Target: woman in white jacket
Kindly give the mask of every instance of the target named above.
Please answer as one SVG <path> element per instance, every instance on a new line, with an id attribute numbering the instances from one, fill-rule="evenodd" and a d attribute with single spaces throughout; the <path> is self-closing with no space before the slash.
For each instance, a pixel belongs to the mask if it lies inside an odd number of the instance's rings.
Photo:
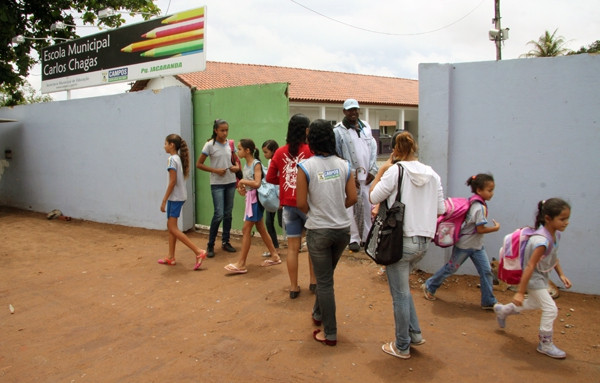
<path id="1" fill-rule="evenodd" d="M 393 300 L 396 340 L 382 345 L 382 351 L 399 358 L 406 359 L 410 358 L 410 345 L 419 345 L 424 343 L 409 285 L 409 276 L 412 269 L 424 256 L 429 244 L 435 233 L 437 217 L 445 212 L 443 192 L 439 175 L 429 166 L 419 162 L 416 155 L 418 148 L 413 136 L 405 130 L 394 138 L 394 149 L 392 155 L 380 168 L 371 186 L 370 193 L 371 204 L 387 203 L 390 207 L 396 198 L 399 166 L 403 166 L 404 172 L 401 188 L 401 200 L 405 205 L 404 225 L 403 256 L 401 260 L 386 267 L 387 278 Z"/>

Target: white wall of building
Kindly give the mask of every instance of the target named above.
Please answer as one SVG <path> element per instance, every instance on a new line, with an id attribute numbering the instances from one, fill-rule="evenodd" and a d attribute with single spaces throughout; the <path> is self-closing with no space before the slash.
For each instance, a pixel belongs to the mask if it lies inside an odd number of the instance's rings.
<path id="1" fill-rule="evenodd" d="M 571 221 L 560 242 L 559 257 L 564 271 L 573 283 L 573 291 L 600 294 L 598 251 L 596 228 L 600 210 L 600 157 L 598 153 L 600 145 L 600 56 L 577 55 L 565 57 L 454 64 L 420 64 L 419 69 L 420 100 L 419 126 L 420 159 L 431 166 L 441 175 L 446 196 L 469 196 L 471 190 L 464 184 L 469 176 L 482 172 L 492 172 L 496 184 L 495 195 L 489 203 L 489 219 L 496 219 L 501 225 L 500 232 L 485 235 L 485 247 L 489 257 L 497 257 L 503 236 L 521 226 L 532 225 L 538 201 L 552 197 L 564 197 L 572 206 Z M 449 257 L 451 251 L 441 249 L 432 244 L 420 267 L 429 272 L 435 272 Z M 477 274 L 471 262 L 467 261 L 458 273 Z"/>
<path id="2" fill-rule="evenodd" d="M 12 108 L 0 108 L 0 118 L 13 119 L 18 122 L 0 124 L 0 153 L 10 148 L 13 157 L 0 180 L 0 204 L 40 212 L 60 209 L 64 214 L 75 218 L 107 223 L 163 230 L 166 226 L 166 216 L 159 209 L 166 189 L 168 176 L 166 166 L 168 156 L 164 150 L 164 138 L 171 133 L 178 133 L 190 144 L 192 169 L 188 181 L 188 199 L 179 221 L 181 229 L 189 229 L 194 225 L 193 180 L 195 159 L 192 142 L 192 105 L 190 89 L 171 87 L 156 92 L 146 91 L 101 97 L 19 106 Z"/>

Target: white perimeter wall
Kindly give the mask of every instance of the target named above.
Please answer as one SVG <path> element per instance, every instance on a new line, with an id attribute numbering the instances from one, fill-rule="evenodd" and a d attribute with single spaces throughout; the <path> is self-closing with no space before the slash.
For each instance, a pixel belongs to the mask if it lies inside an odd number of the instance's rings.
<path id="1" fill-rule="evenodd" d="M 188 181 L 188 200 L 179 221 L 180 229 L 190 229 L 194 223 L 194 197 L 192 189 L 195 159 L 192 141 L 192 107 L 190 89 L 171 87 L 156 92 L 148 91 L 93 98 L 19 106 L 12 108 L 0 108 L 0 118 L 17 120 L 17 123 L 0 123 L 0 151 L 3 159 L 6 148 L 12 150 L 13 157 L 0 180 L 0 204 L 40 212 L 59 209 L 65 214 L 74 218 L 106 223 L 155 229 L 166 229 L 166 215 L 159 210 L 166 189 L 168 176 L 166 169 L 168 155 L 164 152 L 164 138 L 171 133 L 180 134 L 190 145 L 192 167 Z"/>
<path id="2" fill-rule="evenodd" d="M 576 55 L 566 57 L 455 64 L 420 64 L 419 69 L 420 98 L 419 117 L 420 159 L 431 166 L 441 175 L 446 196 L 469 196 L 471 190 L 464 184 L 469 176 L 481 172 L 492 172 L 496 182 L 495 196 L 489 203 L 489 219 L 496 219 L 501 225 L 500 232 L 485 235 L 485 247 L 489 257 L 497 257 L 503 236 L 521 226 L 532 225 L 538 200 L 554 197 L 565 198 L 572 206 L 571 221 L 560 242 L 559 257 L 564 271 L 573 283 L 573 291 L 600 294 L 600 270 L 598 236 L 598 221 L 600 214 L 600 56 Z M 432 244 L 420 267 L 429 272 L 435 272 L 450 257 L 450 251 L 441 249 Z M 457 273 L 478 275 L 470 260 Z M 559 281 L 554 273 L 553 281 Z"/>

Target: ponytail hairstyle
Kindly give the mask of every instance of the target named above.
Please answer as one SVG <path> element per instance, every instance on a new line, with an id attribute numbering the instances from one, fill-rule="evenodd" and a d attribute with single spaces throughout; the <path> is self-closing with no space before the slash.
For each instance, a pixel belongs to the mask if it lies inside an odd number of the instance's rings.
<path id="1" fill-rule="evenodd" d="M 571 209 L 570 205 L 562 199 L 558 198 L 549 198 L 551 199 L 540 201 L 538 203 L 538 207 L 537 212 L 535 218 L 534 228 L 538 228 L 545 225 L 545 217 L 547 216 L 552 219 L 561 214 L 562 211 L 566 208 Z"/>
<path id="2" fill-rule="evenodd" d="M 166 137 L 165 141 L 174 145 L 179 154 L 180 159 L 181 158 L 184 177 L 187 179 L 189 175 L 190 164 L 189 153 L 189 149 L 185 140 L 182 139 L 180 135 L 175 134 L 171 134 Z"/>
<path id="3" fill-rule="evenodd" d="M 330 121 L 322 119 L 318 119 L 313 121 L 310 125 L 309 131 L 307 136 L 309 148 L 313 154 L 327 156 L 332 155 L 336 155 L 336 148 L 335 135 Z"/>
<path id="4" fill-rule="evenodd" d="M 248 138 L 240 139 L 239 143 L 242 147 L 242 148 L 250 150 L 252 154 L 255 159 L 259 159 L 259 152 L 255 145 L 254 141 L 253 140 Z"/>
<path id="5" fill-rule="evenodd" d="M 292 116 L 289 121 L 287 134 L 286 141 L 289 147 L 289 153 L 294 157 L 298 156 L 300 145 L 306 141 L 306 130 L 309 126 L 310 122 L 309 118 L 304 115 L 299 113 Z"/>
<path id="6" fill-rule="evenodd" d="M 213 140 L 213 145 L 214 145 L 216 140 L 217 134 L 217 129 L 218 129 L 220 125 L 227 124 L 228 124 L 226 120 L 220 119 L 215 119 L 213 125 L 213 132 L 211 138 L 210 137 L 207 141 Z"/>
<path id="7" fill-rule="evenodd" d="M 393 153 L 395 158 L 401 161 L 409 157 L 412 153 L 415 157 L 418 150 L 418 146 L 411 133 L 407 131 L 402 131 L 395 135 L 394 142 L 394 146 Z"/>
<path id="8" fill-rule="evenodd" d="M 474 175 L 470 177 L 466 180 L 466 185 L 471 187 L 471 191 L 475 194 L 479 189 L 484 189 L 487 183 L 490 182 L 494 182 L 494 178 L 491 174 L 479 173 L 481 174 Z"/>

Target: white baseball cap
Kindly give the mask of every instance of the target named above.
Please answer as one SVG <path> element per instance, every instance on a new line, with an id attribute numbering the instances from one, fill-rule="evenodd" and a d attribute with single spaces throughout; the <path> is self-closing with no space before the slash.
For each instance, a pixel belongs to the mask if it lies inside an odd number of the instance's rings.
<path id="1" fill-rule="evenodd" d="M 344 110 L 348 110 L 354 108 L 360 108 L 359 103 L 354 99 L 348 99 L 344 102 L 343 107 Z"/>

